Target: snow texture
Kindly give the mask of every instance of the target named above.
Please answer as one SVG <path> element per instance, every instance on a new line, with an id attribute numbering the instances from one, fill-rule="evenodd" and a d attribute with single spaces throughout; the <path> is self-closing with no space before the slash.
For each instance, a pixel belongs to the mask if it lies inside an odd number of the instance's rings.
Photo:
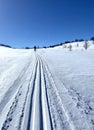
<path id="1" fill-rule="evenodd" d="M 72 51 L 69 50 L 69 44 L 64 45 L 53 48 L 39 49 L 35 52 L 31 49 L 30 50 L 20 49 L 15 49 L 0 47 L 0 130 L 94 130 L 94 57 L 94 45 L 93 41 L 88 41 L 89 46 L 87 50 L 83 47 L 85 42 L 70 43 L 72 46 Z"/>

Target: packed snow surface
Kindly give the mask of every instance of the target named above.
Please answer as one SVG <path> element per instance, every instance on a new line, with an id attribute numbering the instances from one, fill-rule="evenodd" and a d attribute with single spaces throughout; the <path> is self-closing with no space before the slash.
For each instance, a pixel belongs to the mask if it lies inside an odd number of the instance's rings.
<path id="1" fill-rule="evenodd" d="M 94 45 L 92 41 L 89 41 L 89 47 L 86 51 L 83 47 L 84 42 L 76 43 L 72 43 L 72 49 L 70 52 L 67 43 L 65 47 L 61 46 L 53 48 L 43 49 L 39 49 L 35 52 L 31 49 L 27 50 L 23 49 L 15 49 L 0 47 L 0 130 L 94 130 Z"/>

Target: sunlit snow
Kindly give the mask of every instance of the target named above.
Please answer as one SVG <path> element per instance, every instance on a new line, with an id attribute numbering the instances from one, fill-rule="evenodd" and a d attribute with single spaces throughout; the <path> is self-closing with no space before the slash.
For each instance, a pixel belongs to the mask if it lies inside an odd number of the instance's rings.
<path id="1" fill-rule="evenodd" d="M 0 47 L 0 130 L 94 130 L 94 41 L 88 41 L 89 46 L 86 51 L 84 47 L 85 41 L 79 42 L 69 43 L 65 45 L 59 46 L 53 48 L 41 49 L 37 49 L 35 53 L 32 49 L 27 50 L 25 49 L 13 49 L 4 47 Z M 71 52 L 69 47 L 70 43 L 72 45 Z"/>

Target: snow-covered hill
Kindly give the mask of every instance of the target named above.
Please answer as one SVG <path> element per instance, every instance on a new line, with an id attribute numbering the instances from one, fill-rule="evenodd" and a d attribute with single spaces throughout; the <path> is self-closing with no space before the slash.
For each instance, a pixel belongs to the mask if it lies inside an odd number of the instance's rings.
<path id="1" fill-rule="evenodd" d="M 71 43 L 72 47 L 72 51 L 69 51 L 68 47 L 65 48 L 61 46 L 53 48 L 43 49 L 39 49 L 35 52 L 31 49 L 32 50 L 19 49 L 15 49 L 0 47 L 0 129 L 3 130 L 94 130 L 94 45 L 92 41 L 88 41 L 89 45 L 88 49 L 86 51 L 83 46 L 85 42 L 75 43 Z M 67 43 L 66 46 L 70 46 Z"/>
<path id="2" fill-rule="evenodd" d="M 81 51 L 85 49 L 84 46 L 86 42 L 88 45 L 88 49 L 94 49 L 94 41 L 83 41 L 81 42 L 72 42 L 63 44 L 59 46 L 55 46 L 54 48 L 69 48 L 70 44 L 72 46 L 72 50 L 81 50 Z"/>

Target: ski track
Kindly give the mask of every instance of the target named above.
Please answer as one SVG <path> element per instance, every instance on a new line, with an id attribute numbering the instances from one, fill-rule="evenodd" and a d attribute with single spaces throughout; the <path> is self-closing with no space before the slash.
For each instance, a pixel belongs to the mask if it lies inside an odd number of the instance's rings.
<path id="1" fill-rule="evenodd" d="M 1 106 L 3 107 L 0 107 L 1 108 L 0 112 L 2 112 L 5 107 L 7 107 L 7 102 L 10 102 L 11 97 L 12 99 L 12 93 L 14 95 L 13 98 L 12 104 L 11 104 L 8 113 L 7 111 L 6 119 L 3 124 L 2 128 L 0 129 L 5 130 L 7 130 L 9 128 L 10 130 L 10 124 L 12 121 L 12 119 L 14 115 L 14 113 L 17 108 L 18 103 L 22 93 L 22 89 L 24 85 L 22 84 L 24 84 L 26 79 L 25 80 L 26 77 L 25 76 L 27 72 L 29 67 L 30 67 L 31 62 L 29 60 L 29 63 L 24 67 L 22 72 L 20 73 L 19 77 L 15 80 L 13 84 L 6 93 L 5 96 L 1 102 L 0 105 Z M 28 90 L 29 88 L 28 88 L 26 93 L 29 91 Z M 1 123 L 0 126 L 1 128 Z M 27 98 L 27 94 L 26 95 Z M 25 99 L 26 101 L 26 97 Z M 25 102 L 24 103 L 25 105 Z"/>
<path id="2" fill-rule="evenodd" d="M 4 98 L 1 103 L 2 106 L 0 112 L 2 112 L 7 102 L 9 102 L 10 99 L 12 95 L 11 89 L 12 90 L 14 86 L 19 86 L 17 90 L 16 91 L 15 97 L 13 98 L 12 105 L 11 103 L 8 113 L 7 111 L 6 119 L 3 123 L 1 130 L 76 130 L 75 126 L 72 120 L 63 103 L 54 80 L 52 75 L 47 64 L 43 58 L 36 52 L 35 53 L 35 61 L 33 65 L 33 67 L 31 67 L 32 62 L 30 61 L 23 71 L 14 83 L 10 88 L 6 94 Z M 15 116 L 17 116 L 18 120 L 14 127 L 13 124 L 15 120 Z M 18 112 L 18 107 L 21 105 L 22 105 L 20 108 L 20 114 L 18 115 L 15 114 Z M 24 81 L 24 77 L 25 79 L 27 76 L 28 77 L 27 80 Z M 26 90 L 24 90 L 24 87 L 26 87 Z M 22 102 L 20 105 L 20 101 L 22 101 Z M 8 97 L 9 95 L 9 98 L 6 97 Z M 19 85 L 20 83 L 20 87 Z M 3 103 L 4 101 L 4 105 Z"/>
<path id="3" fill-rule="evenodd" d="M 6 119 L 4 122 L 2 127 L 1 130 L 23 130 L 61 130 L 63 129 L 74 130 L 74 126 L 69 118 L 69 117 L 66 111 L 61 103 L 61 99 L 59 95 L 50 73 L 47 66 L 46 62 L 38 55 L 40 54 L 35 53 L 36 60 L 33 68 L 29 75 L 29 79 L 27 85 L 27 89 L 25 93 L 23 90 L 25 82 L 26 81 L 22 82 L 23 80 L 22 76 L 26 74 L 26 71 L 31 71 L 30 62 L 21 74 L 10 88 L 6 94 L 6 95 L 3 100 L 5 100 L 9 94 L 9 92 L 11 96 L 10 90 L 12 87 L 20 84 L 20 86 L 15 95 L 15 97 L 13 101 L 7 114 Z M 21 109 L 21 115 L 20 113 L 17 117 L 19 121 L 17 122 L 19 123 L 14 126 L 12 125 L 18 108 L 21 97 L 23 98 L 23 101 Z M 25 116 L 28 115 L 27 118 L 29 119 L 25 119 Z M 6 102 L 2 105 L 5 107 Z M 28 109 L 27 113 L 26 113 L 25 109 Z M 24 121 L 25 123 L 24 127 L 23 128 Z M 9 99 L 9 97 L 7 100 L 8 103 Z M 31 90 L 31 95 L 30 93 Z M 24 92 L 24 96 L 23 94 Z"/>
<path id="4" fill-rule="evenodd" d="M 51 130 L 51 124 L 50 124 L 51 122 L 49 120 L 50 116 L 49 118 L 49 111 L 47 103 L 46 95 L 45 94 L 45 85 L 43 77 L 43 73 L 42 66 L 40 59 L 36 53 L 36 61 L 37 59 L 35 74 L 33 85 L 33 87 L 31 95 L 31 101 L 29 111 L 29 116 L 28 121 L 27 130 L 47 130 L 47 129 Z"/>
<path id="5" fill-rule="evenodd" d="M 63 129 L 74 130 L 74 126 L 68 115 L 68 114 L 64 108 L 63 104 L 61 104 L 61 99 L 59 95 L 57 90 L 54 88 L 56 87 L 52 80 L 54 79 L 50 77 L 52 76 L 51 75 L 48 69 L 46 64 L 40 56 L 36 52 L 36 61 L 37 59 L 35 74 L 33 85 L 33 88 L 31 94 L 31 98 L 29 110 L 29 115 L 27 123 L 27 130 L 61 130 Z M 55 105 L 52 104 L 54 103 Z"/>
<path id="6" fill-rule="evenodd" d="M 73 130 L 75 129 L 73 123 L 70 118 L 66 110 L 65 109 L 63 103 L 62 105 L 62 101 L 58 91 L 55 83 L 53 79 L 53 77 L 50 71 L 46 62 L 42 59 L 40 60 L 43 62 L 44 70 L 44 75 L 46 86 L 48 98 L 49 103 L 49 107 L 51 115 L 52 122 L 53 128 L 55 130 L 59 130 L 57 129 L 62 130 L 62 129 L 67 130 L 67 129 L 69 130 Z"/>

